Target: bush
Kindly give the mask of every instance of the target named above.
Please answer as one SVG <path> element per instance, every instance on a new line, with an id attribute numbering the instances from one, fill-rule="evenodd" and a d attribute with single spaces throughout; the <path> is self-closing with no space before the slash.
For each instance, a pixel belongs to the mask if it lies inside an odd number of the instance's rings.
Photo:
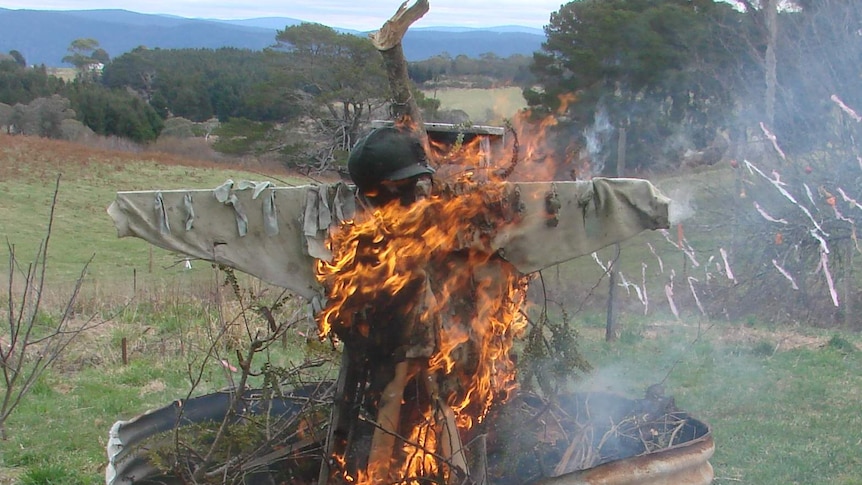
<path id="1" fill-rule="evenodd" d="M 191 121 L 185 118 L 179 117 L 172 117 L 165 120 L 163 129 L 160 134 L 161 137 L 187 138 L 191 138 L 195 136 L 194 129 L 195 124 Z"/>

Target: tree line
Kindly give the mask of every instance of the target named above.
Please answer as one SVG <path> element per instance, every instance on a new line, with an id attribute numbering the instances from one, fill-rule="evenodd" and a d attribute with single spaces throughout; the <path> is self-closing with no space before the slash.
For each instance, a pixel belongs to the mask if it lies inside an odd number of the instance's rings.
<path id="1" fill-rule="evenodd" d="M 757 121 L 770 113 L 768 127 L 794 151 L 815 150 L 828 142 L 822 128 L 835 125 L 833 94 L 858 105 L 862 97 L 859 87 L 861 5 L 851 0 L 800 0 L 779 11 L 774 1 L 725 3 L 711 0 L 579 0 L 564 4 L 550 17 L 542 50 L 529 57 L 500 58 L 488 53 L 477 59 L 442 54 L 408 66 L 414 82 L 438 87 L 447 78 L 468 78 L 482 86 L 519 85 L 534 115 L 555 115 L 563 152 L 575 144 L 599 165 L 617 155 L 613 135 L 626 129 L 630 168 L 667 170 L 692 153 L 709 162 L 717 160 L 708 149 L 743 144 L 759 131 Z M 260 51 L 237 49 L 149 49 L 143 46 L 112 59 L 93 40 L 79 39 L 70 46 L 68 60 L 80 73 L 75 80 L 64 82 L 50 76 L 44 68 L 24 68 L 20 53 L 0 57 L 0 102 L 8 107 L 55 95 L 69 100 L 69 114 L 97 133 L 123 136 L 145 142 L 159 136 L 165 121 L 177 117 L 199 123 L 214 119 L 240 133 L 244 129 L 265 133 L 244 144 L 240 135 L 222 148 L 238 153 L 269 151 L 325 164 L 352 146 L 366 121 L 374 115 L 385 115 L 388 102 L 387 82 L 380 57 L 367 39 L 315 24 L 301 24 L 278 31 L 273 47 Z M 416 93 L 430 120 L 438 120 L 439 104 Z M 285 132 L 283 127 L 301 128 L 297 137 Z"/>

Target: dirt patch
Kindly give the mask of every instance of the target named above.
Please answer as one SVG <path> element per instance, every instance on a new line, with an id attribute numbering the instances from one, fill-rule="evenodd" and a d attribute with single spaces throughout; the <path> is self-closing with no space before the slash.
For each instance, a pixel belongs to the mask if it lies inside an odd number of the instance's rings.
<path id="1" fill-rule="evenodd" d="M 160 392 L 164 391 L 167 387 L 165 383 L 161 380 L 157 379 L 149 382 L 145 385 L 141 387 L 140 392 L 140 396 L 144 396 L 148 394 Z"/>
<path id="2" fill-rule="evenodd" d="M 18 483 L 19 479 L 23 473 L 23 470 L 16 468 L 12 468 L 0 467 L 0 485 L 10 485 Z"/>

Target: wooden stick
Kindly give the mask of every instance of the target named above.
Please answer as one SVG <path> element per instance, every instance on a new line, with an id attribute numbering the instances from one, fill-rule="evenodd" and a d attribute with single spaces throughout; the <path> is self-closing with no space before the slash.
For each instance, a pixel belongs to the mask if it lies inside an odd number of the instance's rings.
<path id="1" fill-rule="evenodd" d="M 443 417 L 443 424 L 441 432 L 441 451 L 443 456 L 450 462 L 452 467 L 460 470 L 460 474 L 465 474 L 469 471 L 465 454 L 461 438 L 457 428 L 455 415 L 451 408 L 444 402 L 438 398 L 438 413 L 442 413 Z M 450 473 L 450 481 L 458 475 L 454 473 Z"/>
<path id="2" fill-rule="evenodd" d="M 367 468 L 369 477 L 375 482 L 387 481 L 389 477 L 389 471 L 395 444 L 395 438 L 400 418 L 400 413 L 404 391 L 408 378 L 408 361 L 396 363 L 394 377 L 385 387 L 381 396 L 377 419 L 377 427 L 373 433 Z"/>
<path id="3" fill-rule="evenodd" d="M 429 395 L 437 407 L 436 416 L 438 422 L 442 422 L 442 428 L 440 433 L 441 453 L 451 466 L 459 470 L 460 474 L 468 474 L 469 470 L 464 448 L 457 427 L 456 418 L 454 412 L 439 395 L 439 388 L 433 376 L 425 372 L 422 376 L 422 380 L 425 384 Z M 450 481 L 455 478 L 456 473 L 450 473 Z"/>

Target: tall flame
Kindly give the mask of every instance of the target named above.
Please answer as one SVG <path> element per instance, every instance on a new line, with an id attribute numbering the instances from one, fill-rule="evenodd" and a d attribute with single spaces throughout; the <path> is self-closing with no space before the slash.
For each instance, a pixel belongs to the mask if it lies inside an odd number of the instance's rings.
<path id="1" fill-rule="evenodd" d="M 368 463 L 364 469 L 348 471 L 346 456 L 334 457 L 342 466 L 342 477 L 353 483 L 419 483 L 430 477 L 450 479 L 454 468 L 466 466 L 457 459 L 462 441 L 486 415 L 492 403 L 503 400 L 516 385 L 512 347 L 515 340 L 527 326 L 521 311 L 528 279 L 490 249 L 490 241 L 500 227 L 517 222 L 517 211 L 506 210 L 506 185 L 498 182 L 515 174 L 519 180 L 557 179 L 561 171 L 573 177 L 578 156 L 572 140 L 566 148 L 562 163 L 544 137 L 557 122 L 552 116 L 537 124 L 529 123 L 530 113 L 524 112 L 509 126 L 511 155 L 497 151 L 480 137 L 460 137 L 453 146 L 432 145 L 432 157 L 438 169 L 436 180 L 450 181 L 436 185 L 431 195 L 406 206 L 397 201 L 361 212 L 356 219 L 332 232 L 330 240 L 333 260 L 318 262 L 317 274 L 327 291 L 327 306 L 318 317 L 320 336 L 361 343 L 366 358 L 396 363 L 406 359 L 422 363 L 420 371 L 413 371 L 408 378 L 424 391 L 424 398 L 408 401 L 412 408 L 398 418 L 398 435 L 398 450 L 374 455 L 388 457 L 389 463 Z M 560 98 L 563 112 L 573 97 Z M 372 399 L 371 406 L 383 407 L 380 397 Z M 401 407 L 409 404 L 403 395 Z"/>
<path id="2" fill-rule="evenodd" d="M 424 415 L 406 434 L 402 455 L 407 458 L 395 465 L 399 480 L 442 472 L 438 458 L 443 448 L 438 437 L 443 413 L 451 413 L 460 432 L 468 430 L 486 414 L 491 404 L 515 387 L 515 367 L 510 354 L 514 339 L 523 332 L 526 323 L 519 313 L 527 279 L 499 257 L 486 249 L 489 238 L 500 225 L 508 223 L 499 208 L 503 197 L 502 184 L 463 182 L 405 207 L 397 202 L 365 212 L 354 221 L 331 234 L 333 261 L 318 263 L 318 274 L 328 291 L 328 303 L 318 319 L 320 336 L 335 336 L 345 339 L 366 338 L 377 343 L 375 348 L 388 348 L 380 339 L 390 339 L 389 348 L 405 348 L 407 356 L 427 359 L 425 374 L 435 381 L 433 392 L 449 410 L 440 414 L 433 402 L 425 408 Z M 374 482 L 374 476 L 356 476 L 358 482 Z M 368 314 L 387 321 L 367 321 Z"/>

